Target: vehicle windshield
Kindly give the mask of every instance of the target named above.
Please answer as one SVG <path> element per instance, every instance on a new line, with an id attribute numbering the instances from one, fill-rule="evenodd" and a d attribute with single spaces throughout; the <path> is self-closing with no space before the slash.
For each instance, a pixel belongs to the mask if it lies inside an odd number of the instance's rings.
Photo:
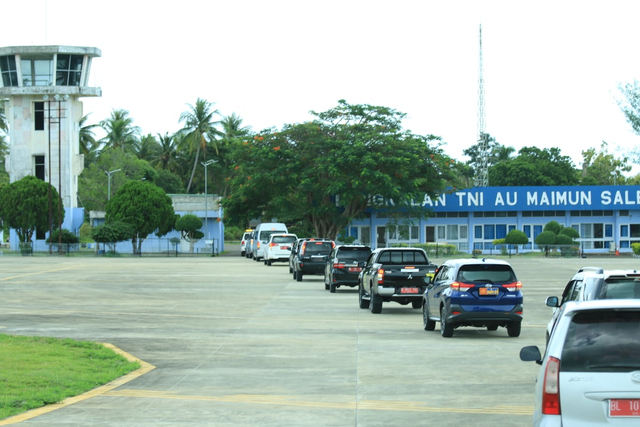
<path id="1" fill-rule="evenodd" d="M 573 318 L 568 330 L 561 357 L 561 371 L 568 372 L 628 372 L 640 370 L 640 310 L 629 310 L 615 309 L 613 310 L 596 310 L 576 314 Z"/>
<path id="2" fill-rule="evenodd" d="M 478 265 L 470 265 L 461 267 L 457 280 L 466 283 L 472 282 L 493 283 L 511 283 L 517 281 L 515 274 L 510 266 L 506 265 L 486 264 L 480 264 Z"/>
<path id="3" fill-rule="evenodd" d="M 628 279 L 623 279 L 606 280 L 601 289 L 599 294 L 598 299 L 629 299 L 640 298 L 640 281 L 633 279 Z"/>
<path id="4" fill-rule="evenodd" d="M 283 233 L 283 230 L 266 230 L 260 232 L 259 237 L 261 241 L 267 242 L 272 234 L 278 234 Z"/>

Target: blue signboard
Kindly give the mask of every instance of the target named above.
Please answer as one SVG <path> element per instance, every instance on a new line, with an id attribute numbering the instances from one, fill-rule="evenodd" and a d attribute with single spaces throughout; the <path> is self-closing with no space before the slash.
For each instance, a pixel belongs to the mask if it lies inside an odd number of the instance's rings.
<path id="1" fill-rule="evenodd" d="M 640 186 L 563 186 L 561 187 L 479 187 L 462 190 L 453 190 L 434 199 L 427 197 L 422 204 L 425 208 L 438 212 L 509 211 L 587 210 L 640 210 Z"/>

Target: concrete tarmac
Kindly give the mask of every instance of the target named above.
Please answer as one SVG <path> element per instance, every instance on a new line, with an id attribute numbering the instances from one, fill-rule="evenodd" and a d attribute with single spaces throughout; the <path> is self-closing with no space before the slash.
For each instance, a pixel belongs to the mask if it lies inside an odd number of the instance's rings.
<path id="1" fill-rule="evenodd" d="M 437 331 L 423 331 L 421 311 L 394 303 L 385 303 L 381 315 L 359 309 L 356 288 L 341 288 L 334 294 L 325 291 L 322 276 L 305 276 L 302 282 L 293 281 L 286 264 L 264 265 L 239 256 L 208 258 L 120 258 L 0 257 L 0 333 L 77 339 L 108 343 L 143 361 L 146 370 L 71 404 L 57 405 L 50 411 L 0 420 L 0 425 L 43 426 L 116 426 L 120 427 L 181 426 L 323 426 L 531 426 L 534 381 L 539 365 L 519 361 L 519 348 L 533 344 L 544 347 L 544 332 L 552 310 L 544 305 L 545 296 L 558 295 L 579 267 L 595 265 L 610 268 L 639 268 L 638 259 L 617 257 L 598 259 L 533 259 L 513 257 L 510 261 L 523 284 L 526 303 L 521 337 L 509 338 L 504 327 L 494 332 L 473 328 L 457 328 L 452 338 L 443 339 Z"/>

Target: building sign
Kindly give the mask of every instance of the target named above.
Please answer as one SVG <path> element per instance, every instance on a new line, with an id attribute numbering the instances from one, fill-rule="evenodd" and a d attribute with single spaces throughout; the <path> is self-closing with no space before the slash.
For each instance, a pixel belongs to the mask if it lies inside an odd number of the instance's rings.
<path id="1" fill-rule="evenodd" d="M 453 191 L 433 199 L 426 197 L 423 203 L 423 207 L 439 212 L 448 211 L 532 211 L 555 210 L 640 210 L 640 186 L 569 186 L 565 187 L 478 187 L 469 189 Z"/>

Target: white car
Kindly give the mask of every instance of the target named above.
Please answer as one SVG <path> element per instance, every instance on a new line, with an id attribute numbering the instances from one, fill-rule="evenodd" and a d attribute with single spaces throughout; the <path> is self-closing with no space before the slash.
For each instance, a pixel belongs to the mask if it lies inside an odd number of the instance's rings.
<path id="1" fill-rule="evenodd" d="M 603 299 L 629 299 L 640 298 L 640 273 L 636 270 L 608 270 L 598 267 L 586 267 L 579 270 L 566 285 L 561 297 L 551 296 L 546 299 L 546 305 L 554 309 L 552 317 L 547 326 L 546 339 L 548 341 L 556 322 L 558 315 L 563 304 L 569 301 L 581 301 Z"/>
<path id="2" fill-rule="evenodd" d="M 244 233 L 241 240 L 241 248 L 240 246 L 241 252 L 241 256 L 246 256 L 246 252 L 247 244 L 249 244 L 251 238 L 251 234 L 253 230 L 249 229 L 246 229 Z"/>
<path id="3" fill-rule="evenodd" d="M 576 302 L 570 300 L 562 306 L 543 357 L 536 346 L 524 347 L 519 354 L 522 361 L 536 361 L 541 367 L 535 384 L 535 401 L 533 425 L 537 427 L 556 427 L 621 426 L 640 426 L 640 299 L 608 299 Z"/>
<path id="4" fill-rule="evenodd" d="M 264 249 L 264 264 L 270 266 L 274 262 L 288 262 L 290 257 L 292 247 L 298 238 L 295 234 L 281 233 L 283 234 L 271 234 L 267 243 Z"/>

